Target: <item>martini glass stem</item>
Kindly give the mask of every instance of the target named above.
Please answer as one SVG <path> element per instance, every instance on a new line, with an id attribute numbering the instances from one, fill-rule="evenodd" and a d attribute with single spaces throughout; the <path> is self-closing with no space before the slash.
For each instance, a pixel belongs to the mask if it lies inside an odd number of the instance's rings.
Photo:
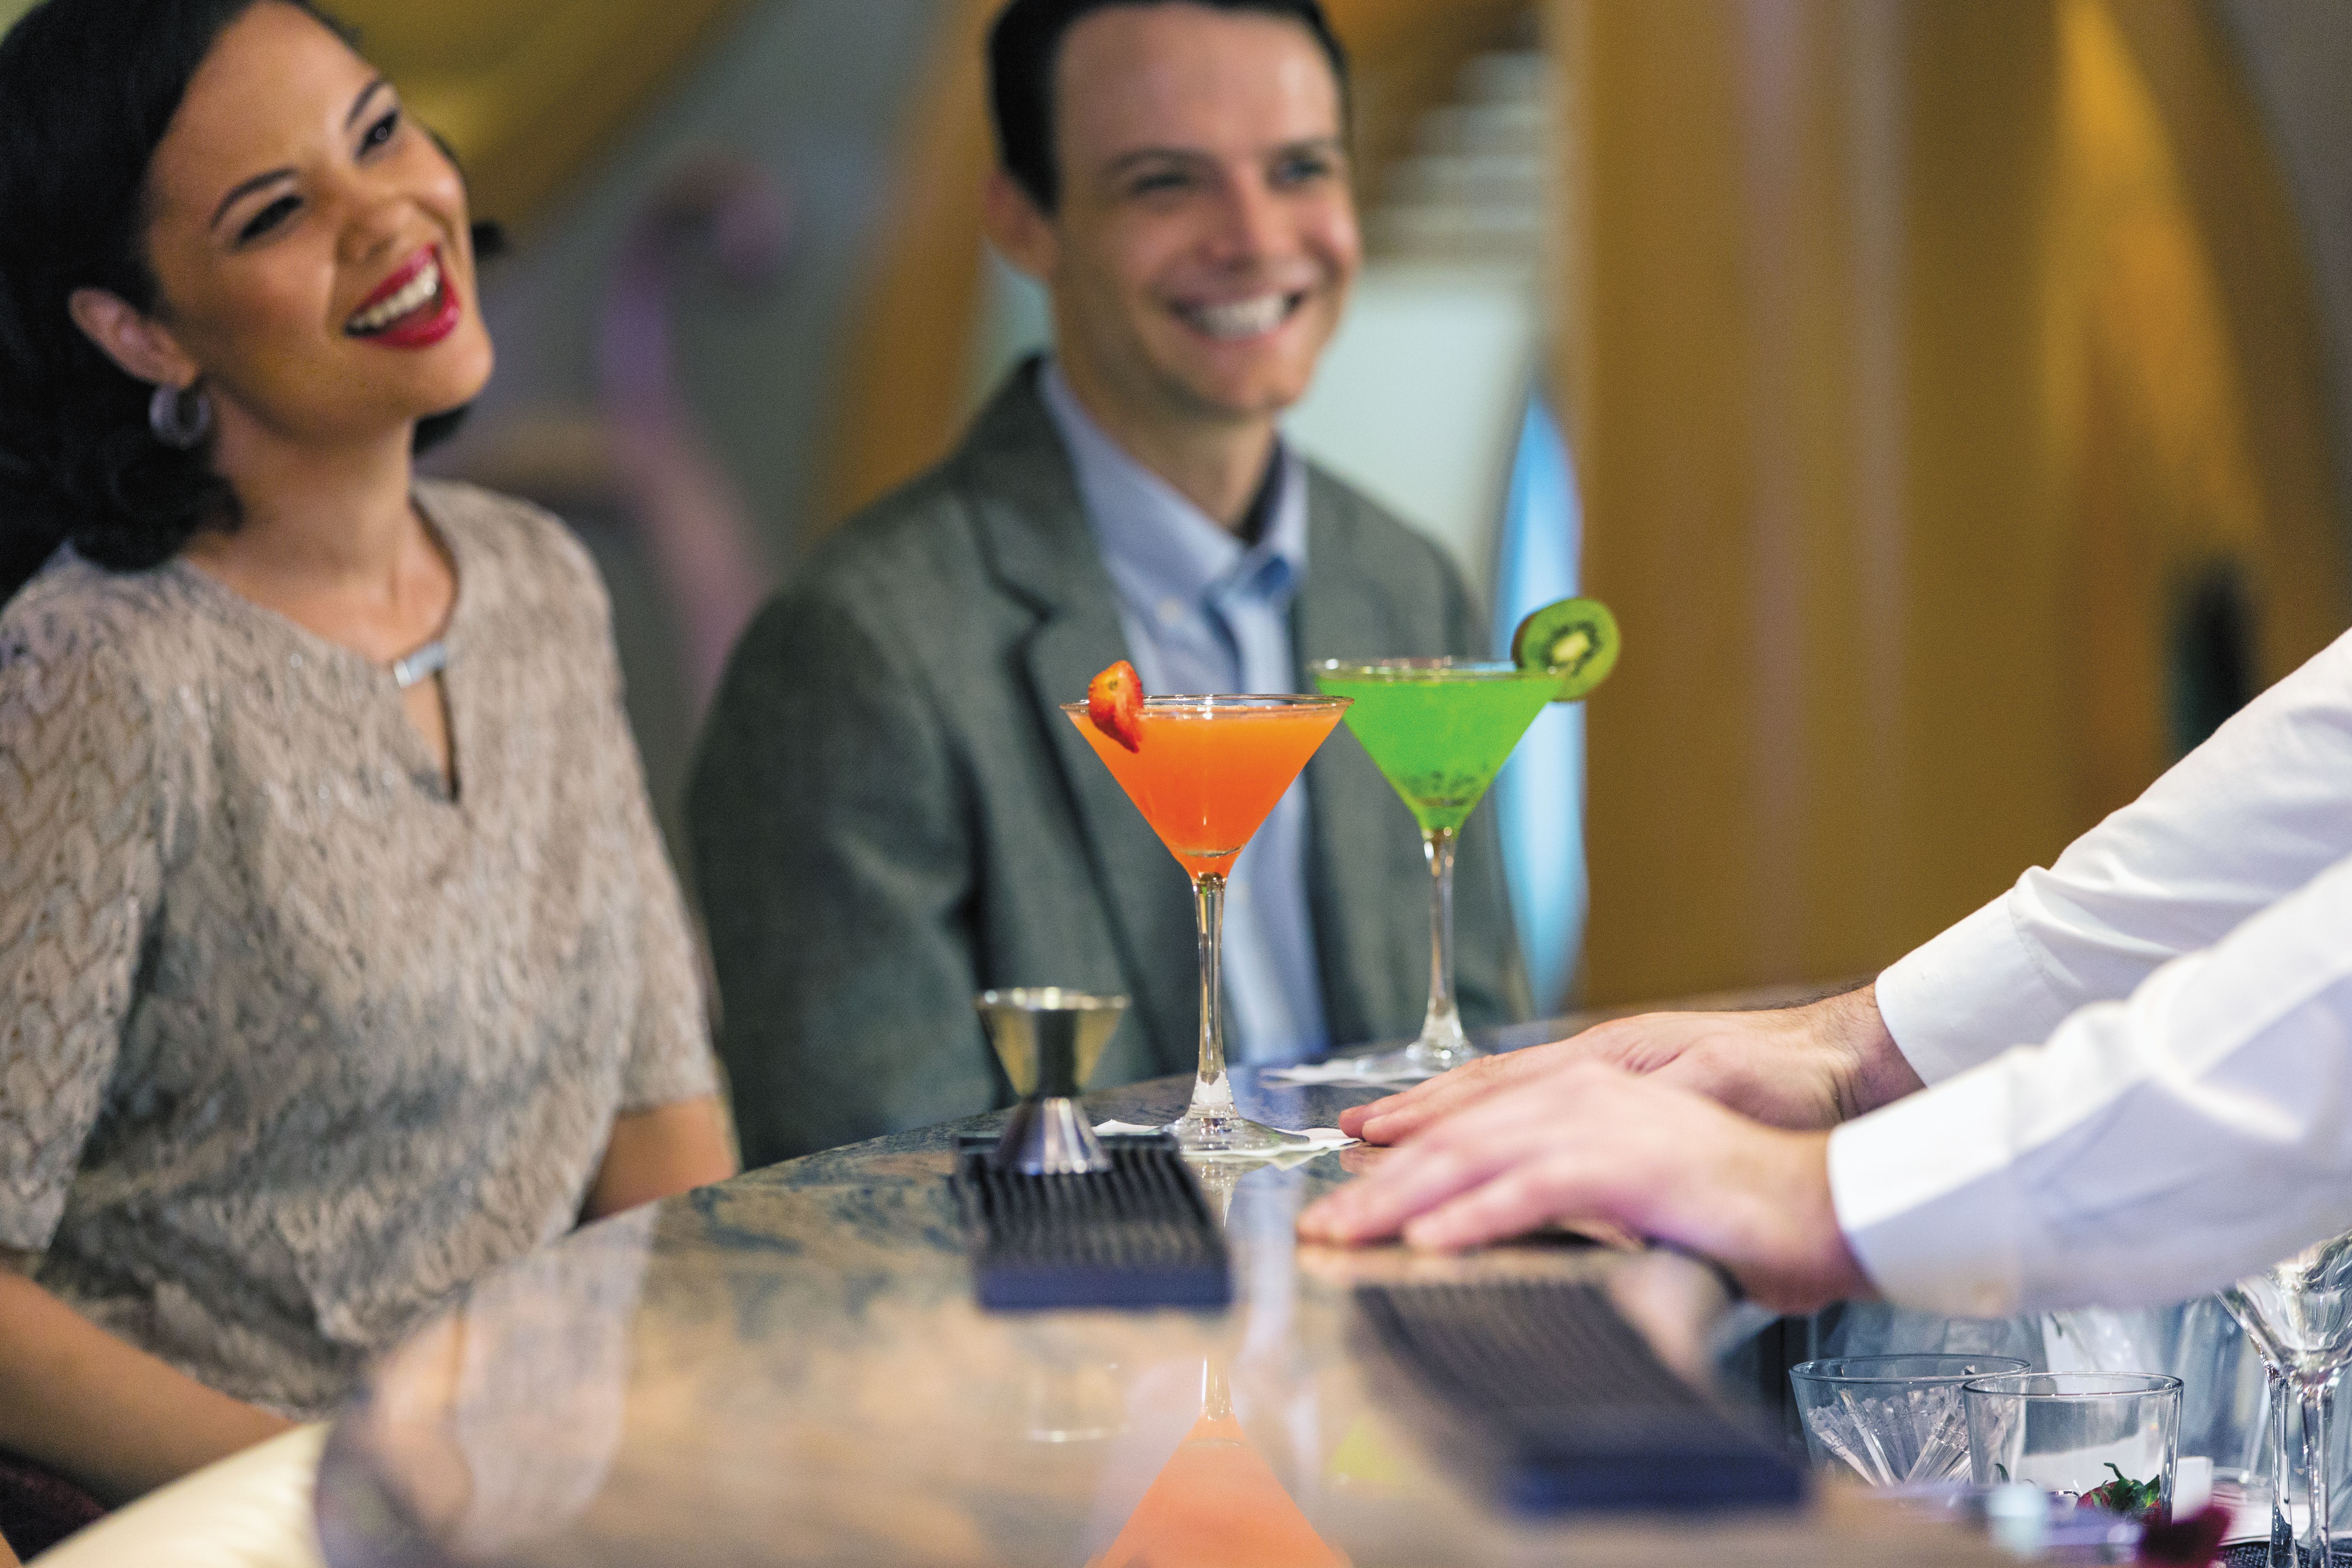
<path id="1" fill-rule="evenodd" d="M 1447 1068 L 1472 1053 L 1461 1025 L 1454 994 L 1453 883 L 1458 831 L 1449 826 L 1423 831 L 1424 857 L 1431 873 L 1431 965 L 1428 1008 L 1420 1037 L 1411 1053 L 1423 1065 Z"/>
<path id="2" fill-rule="evenodd" d="M 2331 1562 L 2330 1526 L 2331 1498 L 2327 1470 L 2326 1424 L 2328 1390 L 2326 1381 L 2298 1381 L 2302 1422 L 2302 1432 L 2309 1516 L 2297 1544 L 2299 1558 L 2311 1568 L 2329 1568 Z"/>
<path id="3" fill-rule="evenodd" d="M 2271 1435 L 2270 1449 L 2273 1513 L 2266 1568 L 2296 1568 L 2295 1539 L 2289 1497 L 2292 1477 L 2289 1447 L 2293 1389 L 2281 1370 L 2274 1365 L 2267 1368 Z"/>
<path id="4" fill-rule="evenodd" d="M 1195 1111 L 1221 1110 L 1230 1116 L 1234 1102 L 1226 1069 L 1222 1013 L 1222 925 L 1226 880 L 1223 875 L 1208 872 L 1194 880 L 1199 943 L 1200 997 L 1200 1033 L 1198 1079 L 1192 1102 Z"/>
<path id="5" fill-rule="evenodd" d="M 1211 1419 L 1230 1419 L 1234 1412 L 1229 1377 L 1226 1368 L 1221 1360 L 1213 1358 L 1204 1363 L 1202 1405 L 1202 1416 Z"/>
<path id="6" fill-rule="evenodd" d="M 1255 1159 L 1309 1144 L 1305 1137 L 1262 1125 L 1240 1115 L 1226 1063 L 1222 1009 L 1222 924 L 1227 878 L 1222 874 L 1202 874 L 1194 882 L 1199 936 L 1200 1002 L 1200 1047 L 1196 1082 L 1189 1108 L 1171 1128 L 1184 1153 L 1202 1159 Z"/>

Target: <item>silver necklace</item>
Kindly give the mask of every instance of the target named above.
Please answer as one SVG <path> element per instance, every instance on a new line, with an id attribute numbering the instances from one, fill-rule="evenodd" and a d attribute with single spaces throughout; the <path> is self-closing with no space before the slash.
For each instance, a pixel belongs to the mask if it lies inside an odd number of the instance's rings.
<path id="1" fill-rule="evenodd" d="M 391 668 L 397 689 L 404 690 L 445 670 L 449 664 L 449 653 L 445 641 L 436 638 L 393 663 Z"/>

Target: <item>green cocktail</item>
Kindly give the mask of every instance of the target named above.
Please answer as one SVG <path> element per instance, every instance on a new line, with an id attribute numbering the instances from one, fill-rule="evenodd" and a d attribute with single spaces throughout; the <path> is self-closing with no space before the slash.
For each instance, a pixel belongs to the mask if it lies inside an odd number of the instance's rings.
<path id="1" fill-rule="evenodd" d="M 1523 669 L 1513 664 L 1447 659 L 1398 659 L 1379 661 L 1327 661 L 1316 667 L 1317 683 L 1324 694 L 1354 699 L 1345 721 L 1419 823 L 1432 878 L 1432 965 L 1429 1005 L 1421 1037 L 1407 1050 L 1365 1062 L 1365 1071 L 1391 1077 L 1435 1074 L 1484 1053 L 1465 1038 L 1454 995 L 1452 952 L 1452 876 L 1458 833 L 1538 713 L 1559 694 L 1559 679 L 1552 669 Z"/>

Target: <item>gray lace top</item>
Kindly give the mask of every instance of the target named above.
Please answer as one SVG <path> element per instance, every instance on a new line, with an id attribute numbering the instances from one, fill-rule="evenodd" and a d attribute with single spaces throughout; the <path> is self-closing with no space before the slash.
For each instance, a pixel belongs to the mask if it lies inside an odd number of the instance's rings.
<path id="1" fill-rule="evenodd" d="M 293 1415 L 317 1414 L 344 1393 L 362 1364 L 453 1289 L 572 1228 L 618 1114 L 712 1093 L 715 1082 L 682 900 L 653 823 L 623 710 L 606 600 L 588 558 L 554 521 L 520 503 L 463 487 L 425 483 L 415 493 L 457 566 L 446 679 L 458 788 L 448 790 L 383 669 L 236 595 L 184 562 L 116 576 L 63 552 L 0 613 L 0 1247 L 39 1255 L 37 1279 L 100 1325 L 226 1393 Z"/>

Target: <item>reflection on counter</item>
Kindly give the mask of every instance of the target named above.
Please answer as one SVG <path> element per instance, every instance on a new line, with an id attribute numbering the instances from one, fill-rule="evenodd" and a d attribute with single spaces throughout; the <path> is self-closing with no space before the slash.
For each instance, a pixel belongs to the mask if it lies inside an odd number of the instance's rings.
<path id="1" fill-rule="evenodd" d="M 402 1521 L 401 1535 L 446 1542 L 464 1560 L 495 1560 L 578 1519 L 603 1489 L 622 1441 L 632 1367 L 628 1339 L 651 1249 L 656 1210 L 648 1206 L 596 1225 L 561 1247 L 536 1253 L 468 1289 L 458 1305 L 408 1342 L 378 1370 L 369 1399 L 335 1433 L 336 1444 L 368 1446 L 401 1481 L 372 1500 L 376 1509 Z M 331 1560 L 338 1564 L 395 1561 L 341 1534 L 337 1510 L 321 1507 L 321 1531 Z"/>
<path id="2" fill-rule="evenodd" d="M 1137 1381 L 1132 1398 L 1149 1412 L 1137 1425 L 1164 1442 L 1176 1422 L 1193 1416 L 1122 1521 L 1108 1546 L 1088 1559 L 1088 1568 L 1322 1568 L 1349 1562 L 1323 1540 L 1236 1412 L 1232 1366 L 1237 1358 L 1248 1362 L 1252 1417 L 1294 1451 L 1302 1434 L 1310 1435 L 1309 1451 L 1286 1455 L 1292 1468 L 1312 1476 L 1318 1467 L 1310 1436 L 1318 1432 L 1316 1388 L 1288 1363 L 1295 1295 L 1288 1286 L 1289 1237 L 1300 1184 L 1277 1166 L 1187 1159 L 1242 1270 L 1253 1283 L 1234 1333 L 1197 1363 L 1157 1365 Z M 1133 1469 L 1120 1462 L 1105 1472 L 1112 1494 L 1132 1484 Z M 1246 1183 L 1254 1197 L 1236 1222 L 1235 1199 Z"/>
<path id="3" fill-rule="evenodd" d="M 958 1136 L 993 1130 L 979 1121 L 888 1139 L 760 1172 L 576 1234 L 480 1286 L 373 1373 L 365 1397 L 339 1422 L 320 1475 L 319 1509 L 334 1568 L 702 1568 L 759 1563 L 958 1568 L 1276 1563 L 1379 1567 L 1544 1562 L 1568 1568 L 1675 1568 L 1701 1557 L 1776 1568 L 1901 1561 L 1914 1568 L 1976 1568 L 1984 1549 L 1962 1534 L 1844 1507 L 1655 1527 L 1640 1520 L 1545 1520 L 1515 1513 L 1407 1400 L 1398 1373 L 1369 1352 L 1354 1289 L 1369 1281 L 1634 1279 L 1633 1258 L 1593 1249 L 1538 1245 L 1438 1260 L 1386 1248 L 1344 1254 L 1295 1245 L 1299 1207 L 1345 1177 L 1339 1158 L 1202 1173 L 1234 1261 L 1231 1310 L 991 1312 L 979 1308 L 950 1177 Z M 1261 1089 L 1244 1078 L 1255 1110 L 1291 1126 L 1335 1121 L 1341 1092 L 1314 1087 Z M 1096 1096 L 1088 1113 L 1150 1124 L 1175 1113 L 1191 1085 L 1181 1080 Z"/>
<path id="4" fill-rule="evenodd" d="M 1234 1416 L 1226 1369 L 1214 1358 L 1203 1364 L 1202 1412 L 1108 1550 L 1091 1563 L 1088 1568 L 1323 1568 L 1349 1562 L 1320 1539 Z"/>

